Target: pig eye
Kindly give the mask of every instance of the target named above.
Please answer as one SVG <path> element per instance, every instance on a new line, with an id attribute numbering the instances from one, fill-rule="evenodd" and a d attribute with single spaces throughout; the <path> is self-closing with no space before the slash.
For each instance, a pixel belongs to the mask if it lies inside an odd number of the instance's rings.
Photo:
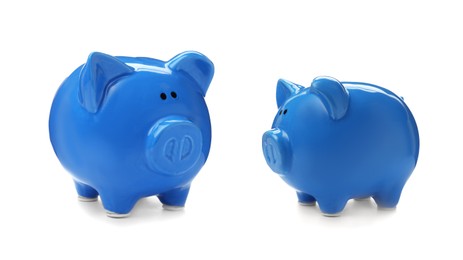
<path id="1" fill-rule="evenodd" d="M 166 100 L 167 99 L 167 95 L 164 93 L 162 93 L 161 92 L 160 97 L 162 100 Z"/>
<path id="2" fill-rule="evenodd" d="M 171 94 L 171 97 L 175 99 L 176 97 L 177 99 L 177 93 L 173 91 L 169 94 Z"/>

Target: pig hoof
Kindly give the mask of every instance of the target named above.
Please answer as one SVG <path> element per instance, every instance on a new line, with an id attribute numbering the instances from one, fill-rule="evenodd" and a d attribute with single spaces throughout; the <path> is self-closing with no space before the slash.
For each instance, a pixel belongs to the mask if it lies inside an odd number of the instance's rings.
<path id="1" fill-rule="evenodd" d="M 309 202 L 304 202 L 298 201 L 299 205 L 304 206 L 313 206 L 317 203 L 315 201 Z"/>
<path id="2" fill-rule="evenodd" d="M 341 214 L 341 212 L 333 213 L 324 213 L 323 211 L 323 215 L 326 217 L 339 217 Z"/>
<path id="3" fill-rule="evenodd" d="M 182 206 L 176 206 L 163 204 L 163 209 L 170 211 L 179 211 L 184 209 L 184 207 Z"/>
<path id="4" fill-rule="evenodd" d="M 354 198 L 355 201 L 369 201 L 370 199 L 370 197 L 362 197 L 358 198 Z"/>
<path id="5" fill-rule="evenodd" d="M 78 200 L 82 202 L 93 202 L 98 200 L 98 197 L 89 198 L 89 197 L 78 196 Z"/>
<path id="6" fill-rule="evenodd" d="M 131 214 L 129 213 L 122 214 L 108 211 L 106 213 L 108 217 L 115 218 L 125 218 L 129 216 Z"/>

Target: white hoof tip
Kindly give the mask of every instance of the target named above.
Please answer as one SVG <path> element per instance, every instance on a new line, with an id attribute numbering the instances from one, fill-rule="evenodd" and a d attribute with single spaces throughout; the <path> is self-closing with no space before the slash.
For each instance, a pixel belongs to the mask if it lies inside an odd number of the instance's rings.
<path id="1" fill-rule="evenodd" d="M 163 209 L 170 211 L 180 211 L 184 209 L 184 207 L 182 206 L 176 206 L 163 204 Z"/>
<path id="2" fill-rule="evenodd" d="M 298 201 L 299 205 L 304 206 L 315 206 L 316 202 L 315 201 L 311 202 L 304 202 Z"/>
<path id="3" fill-rule="evenodd" d="M 370 199 L 370 197 L 364 197 L 360 198 L 354 198 L 355 201 L 369 201 Z"/>
<path id="4" fill-rule="evenodd" d="M 91 198 L 80 196 L 78 196 L 78 200 L 82 202 L 94 202 L 98 200 L 98 197 Z"/>
<path id="5" fill-rule="evenodd" d="M 326 217 L 339 217 L 341 214 L 341 212 L 337 212 L 339 213 L 324 213 L 322 214 Z"/>
<path id="6" fill-rule="evenodd" d="M 129 213 L 122 214 L 118 213 L 112 212 L 107 211 L 106 213 L 108 217 L 113 218 L 125 218 L 129 216 L 131 214 Z"/>

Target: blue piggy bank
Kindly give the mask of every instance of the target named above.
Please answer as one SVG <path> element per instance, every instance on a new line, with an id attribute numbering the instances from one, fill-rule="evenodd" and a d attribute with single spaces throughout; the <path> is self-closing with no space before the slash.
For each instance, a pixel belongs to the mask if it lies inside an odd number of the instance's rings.
<path id="1" fill-rule="evenodd" d="M 282 179 L 296 190 L 299 202 L 304 205 L 314 205 L 316 201 L 324 215 L 335 216 L 341 213 L 349 199 L 356 199 L 372 197 L 380 208 L 395 208 L 399 200 L 402 189 L 415 167 L 419 151 L 419 138 L 417 126 L 411 112 L 402 99 L 388 90 L 371 84 L 352 82 L 341 82 L 329 77 L 319 77 L 314 79 L 310 87 L 306 88 L 288 81 L 280 80 L 277 85 L 277 104 L 279 109 L 272 125 L 272 129 L 264 133 L 262 143 L 263 152 L 267 163 L 273 171 L 279 174 Z"/>
<path id="2" fill-rule="evenodd" d="M 193 179 L 205 163 L 209 153 L 211 141 L 211 127 L 209 114 L 204 98 L 214 73 L 213 63 L 205 56 L 196 52 L 186 52 L 178 55 L 167 62 L 143 57 L 115 57 L 97 52 L 90 54 L 86 63 L 75 70 L 61 85 L 56 94 L 51 109 L 49 121 L 50 140 L 61 164 L 72 174 L 80 201 L 95 201 L 99 195 L 109 217 L 126 217 L 140 198 L 156 195 L 166 209 L 176 209 L 184 206 Z"/>

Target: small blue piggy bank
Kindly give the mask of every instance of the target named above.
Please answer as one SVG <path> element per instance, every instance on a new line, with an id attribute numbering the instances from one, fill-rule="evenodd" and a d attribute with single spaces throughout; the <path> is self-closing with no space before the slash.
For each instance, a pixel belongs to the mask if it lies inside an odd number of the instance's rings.
<path id="1" fill-rule="evenodd" d="M 395 208 L 399 200 L 402 189 L 415 167 L 419 151 L 419 137 L 416 123 L 410 111 L 402 99 L 388 90 L 371 84 L 351 82 L 341 82 L 329 77 L 319 77 L 314 79 L 310 87 L 306 88 L 288 81 L 280 80 L 277 85 L 277 104 L 279 109 L 272 125 L 272 129 L 264 133 L 262 142 L 263 152 L 267 163 L 273 171 L 279 174 L 285 182 L 296 189 L 299 202 L 304 205 L 314 205 L 317 201 L 321 211 L 328 216 L 335 216 L 341 213 L 349 199 L 356 199 L 372 197 L 380 208 Z"/>
<path id="2" fill-rule="evenodd" d="M 167 62 L 143 57 L 116 57 L 97 52 L 90 54 L 86 63 L 75 70 L 62 84 L 56 94 L 51 109 L 49 121 L 50 138 L 55 152 L 62 165 L 72 174 L 80 201 L 95 201 L 99 195 L 109 217 L 126 217 L 140 198 L 156 195 L 166 209 L 175 209 L 184 207 L 192 180 L 203 166 L 208 156 L 211 142 L 211 127 L 209 114 L 204 98 L 214 73 L 213 63 L 205 56 L 196 52 L 186 52 L 178 55 Z"/>

